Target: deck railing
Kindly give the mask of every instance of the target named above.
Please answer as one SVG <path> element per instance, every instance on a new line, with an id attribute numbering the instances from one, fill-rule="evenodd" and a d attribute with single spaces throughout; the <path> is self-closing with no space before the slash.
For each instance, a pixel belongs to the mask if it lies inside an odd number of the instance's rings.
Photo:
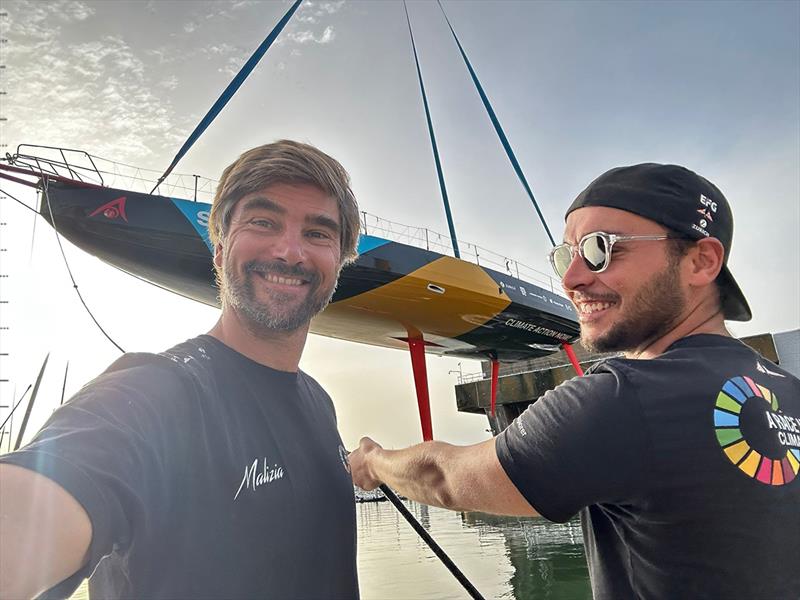
<path id="1" fill-rule="evenodd" d="M 392 240 L 450 256 L 455 256 L 450 237 L 427 228 L 406 225 L 387 220 L 362 210 L 361 217 L 361 229 L 362 233 Z M 508 257 L 468 242 L 459 241 L 460 258 L 481 266 L 485 266 L 538 286 L 557 294 L 561 294 L 561 286 L 553 277 Z"/>
<path id="2" fill-rule="evenodd" d="M 162 172 L 108 160 L 79 150 L 28 144 L 20 144 L 15 155 L 6 154 L 6 161 L 10 164 L 28 168 L 35 173 L 55 175 L 93 184 L 147 193 L 148 194 Z M 454 256 L 451 237 L 424 227 L 415 227 L 394 222 L 363 211 L 361 215 L 361 232 L 436 252 L 445 255 Z M 562 286 L 553 277 L 508 257 L 462 240 L 459 245 L 461 259 L 502 272 L 560 295 Z M 211 202 L 218 182 L 198 175 L 172 173 L 155 191 L 160 195 Z"/>
<path id="3" fill-rule="evenodd" d="M 149 194 L 162 172 L 143 168 L 102 158 L 80 150 L 37 145 L 20 144 L 15 155 L 7 155 L 6 161 L 15 166 L 26 167 L 37 173 L 60 176 L 88 183 Z M 173 173 L 155 190 L 157 194 L 172 197 L 176 197 L 198 201 L 211 202 L 218 181 L 196 175 Z"/>

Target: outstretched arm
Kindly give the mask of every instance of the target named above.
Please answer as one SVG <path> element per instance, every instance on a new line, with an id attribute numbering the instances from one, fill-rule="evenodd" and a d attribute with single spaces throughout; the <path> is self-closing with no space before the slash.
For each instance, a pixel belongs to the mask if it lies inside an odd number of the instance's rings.
<path id="1" fill-rule="evenodd" d="M 401 450 L 386 450 L 369 438 L 361 438 L 359 448 L 348 456 L 354 483 L 365 490 L 371 490 L 384 483 L 407 497 L 425 504 L 456 510 L 475 510 L 497 514 L 524 516 L 532 516 L 537 514 L 509 479 L 496 454 L 494 439 L 471 446 L 457 446 L 438 441 L 426 442 Z"/>
<path id="2" fill-rule="evenodd" d="M 10 464 L 0 464 L 0 599 L 33 598 L 74 574 L 85 564 L 92 535 L 91 522 L 83 507 L 66 491 L 48 478 L 33 471 Z"/>

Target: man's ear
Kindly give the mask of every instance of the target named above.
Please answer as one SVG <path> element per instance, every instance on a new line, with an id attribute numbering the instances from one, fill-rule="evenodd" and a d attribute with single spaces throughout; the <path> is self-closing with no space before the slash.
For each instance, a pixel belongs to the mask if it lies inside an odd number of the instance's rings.
<path id="1" fill-rule="evenodd" d="M 215 247 L 213 261 L 215 266 L 218 270 L 222 268 L 223 260 L 223 251 L 222 242 L 218 242 Z"/>
<path id="2" fill-rule="evenodd" d="M 701 287 L 709 284 L 715 281 L 724 263 L 724 248 L 722 244 L 718 239 L 709 237 L 697 241 L 693 248 L 690 250 L 689 255 L 691 262 L 691 267 L 689 283 L 694 286 Z"/>

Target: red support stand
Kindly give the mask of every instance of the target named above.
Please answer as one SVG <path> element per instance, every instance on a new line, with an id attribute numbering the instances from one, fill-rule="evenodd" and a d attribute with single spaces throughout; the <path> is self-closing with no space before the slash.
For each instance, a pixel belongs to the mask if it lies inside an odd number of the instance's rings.
<path id="1" fill-rule="evenodd" d="M 569 357 L 570 361 L 576 372 L 579 376 L 583 376 L 584 374 L 583 370 L 580 365 L 575 354 L 574 350 L 570 344 L 565 342 L 563 346 L 568 357 Z"/>
<path id="2" fill-rule="evenodd" d="M 433 439 L 429 396 L 424 348 L 426 347 L 422 338 L 415 338 L 409 337 L 408 339 L 418 404 L 423 437 L 423 441 L 429 441 Z"/>
<path id="3" fill-rule="evenodd" d="M 498 383 L 499 367 L 499 362 L 496 358 L 491 361 L 491 391 L 490 406 L 491 416 L 495 417 L 496 399 Z"/>

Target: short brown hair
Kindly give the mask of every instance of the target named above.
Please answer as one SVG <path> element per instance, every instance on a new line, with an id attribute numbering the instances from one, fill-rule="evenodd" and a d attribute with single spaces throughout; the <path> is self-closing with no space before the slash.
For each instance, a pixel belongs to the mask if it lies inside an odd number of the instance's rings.
<path id="1" fill-rule="evenodd" d="M 274 184 L 307 184 L 315 186 L 336 199 L 341 221 L 340 251 L 342 265 L 356 260 L 359 231 L 359 220 L 358 207 L 350 185 L 350 177 L 339 162 L 311 145 L 289 140 L 279 140 L 273 143 L 260 146 L 244 152 L 238 159 L 224 170 L 217 187 L 208 222 L 209 237 L 215 246 L 222 241 L 228 228 L 235 204 L 243 197 Z"/>

